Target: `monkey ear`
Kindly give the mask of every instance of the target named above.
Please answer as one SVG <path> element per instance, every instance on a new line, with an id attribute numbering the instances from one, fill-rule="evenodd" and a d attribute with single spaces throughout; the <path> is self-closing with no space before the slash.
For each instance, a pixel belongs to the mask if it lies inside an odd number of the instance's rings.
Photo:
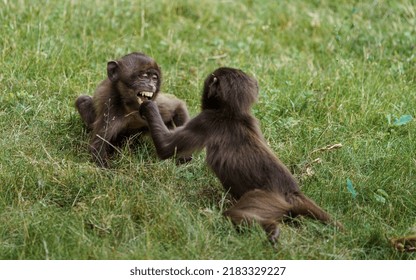
<path id="1" fill-rule="evenodd" d="M 109 61 L 107 64 L 107 70 L 108 78 L 113 82 L 117 81 L 119 78 L 119 65 L 117 61 Z"/>
<path id="2" fill-rule="evenodd" d="M 216 96 L 218 94 L 219 86 L 219 82 L 217 77 L 213 75 L 213 78 L 210 84 L 209 85 L 208 98 L 210 98 Z"/>

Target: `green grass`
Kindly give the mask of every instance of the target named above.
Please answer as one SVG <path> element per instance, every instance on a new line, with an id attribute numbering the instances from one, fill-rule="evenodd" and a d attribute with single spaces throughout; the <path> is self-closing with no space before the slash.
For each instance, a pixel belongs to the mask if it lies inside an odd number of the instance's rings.
<path id="1" fill-rule="evenodd" d="M 414 254 L 397 252 L 389 244 L 388 238 L 412 234 L 416 226 L 416 123 L 416 5 L 412 0 L 390 1 L 190 1 L 25 1 L 2 0 L 0 4 L 0 255 L 0 259 L 416 259 Z M 346 226 L 344 234 L 311 220 L 301 219 L 299 225 L 284 225 L 277 249 L 272 247 L 258 226 L 238 232 L 220 213 L 230 202 L 216 177 L 205 165 L 203 152 L 195 155 L 191 163 L 177 167 L 173 160 L 159 161 L 150 139 L 145 138 L 136 146 L 125 147 L 115 156 L 113 169 L 103 170 L 92 164 L 87 150 L 88 136 L 73 105 L 75 98 L 82 93 L 92 94 L 96 86 L 105 76 L 106 62 L 133 51 L 143 51 L 156 59 L 163 69 L 163 91 L 172 93 L 185 100 L 192 116 L 199 112 L 201 87 L 204 77 L 220 65 L 240 68 L 256 77 L 260 86 L 260 98 L 253 110 L 271 147 L 301 182 L 302 190 Z M 393 120 L 403 115 L 413 115 L 413 120 L 401 126 L 389 124 L 387 115 Z M 330 151 L 315 151 L 321 147 L 342 142 L 343 148 Z M 349 178 L 357 194 L 355 199 L 346 187 Z M 313 174 L 307 175 L 307 166 L 312 166 Z M 311 163 L 319 157 L 322 163 Z"/>

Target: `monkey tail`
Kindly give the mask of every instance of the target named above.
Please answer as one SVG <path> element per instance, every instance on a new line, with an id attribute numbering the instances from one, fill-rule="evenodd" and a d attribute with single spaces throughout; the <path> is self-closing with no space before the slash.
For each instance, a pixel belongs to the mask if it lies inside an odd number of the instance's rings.
<path id="1" fill-rule="evenodd" d="M 292 207 L 290 212 L 292 216 L 303 215 L 320 221 L 326 224 L 333 224 L 341 230 L 345 229 L 342 224 L 338 222 L 333 220 L 331 216 L 321 208 L 311 199 L 307 197 L 302 193 L 298 193 L 291 196 L 291 201 Z"/>

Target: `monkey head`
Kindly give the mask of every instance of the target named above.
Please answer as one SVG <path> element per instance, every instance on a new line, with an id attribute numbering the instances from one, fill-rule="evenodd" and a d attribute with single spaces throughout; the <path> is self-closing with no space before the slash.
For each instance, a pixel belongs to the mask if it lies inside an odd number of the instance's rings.
<path id="1" fill-rule="evenodd" d="M 256 101 L 258 96 L 258 85 L 256 80 L 239 69 L 224 67 L 222 67 L 217 69 L 205 79 L 202 97 L 202 109 L 217 109 L 230 110 L 230 112 L 235 112 L 248 111 Z"/>
<path id="2" fill-rule="evenodd" d="M 154 100 L 159 92 L 161 83 L 161 71 L 155 60 L 144 54 L 137 52 L 133 52 L 116 61 L 109 61 L 107 65 L 107 73 L 109 79 L 122 96 L 124 102 L 128 103 L 137 102 L 141 104 L 146 100 Z"/>

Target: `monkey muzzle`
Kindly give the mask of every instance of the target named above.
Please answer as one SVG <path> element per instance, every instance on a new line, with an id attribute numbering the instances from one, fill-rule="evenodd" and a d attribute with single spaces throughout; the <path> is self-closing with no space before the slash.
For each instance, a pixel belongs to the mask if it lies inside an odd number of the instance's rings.
<path id="1" fill-rule="evenodd" d="M 137 101 L 140 105 L 141 104 L 146 100 L 151 100 L 154 94 L 153 92 L 147 91 L 141 91 L 143 92 L 138 92 L 137 95 Z"/>

